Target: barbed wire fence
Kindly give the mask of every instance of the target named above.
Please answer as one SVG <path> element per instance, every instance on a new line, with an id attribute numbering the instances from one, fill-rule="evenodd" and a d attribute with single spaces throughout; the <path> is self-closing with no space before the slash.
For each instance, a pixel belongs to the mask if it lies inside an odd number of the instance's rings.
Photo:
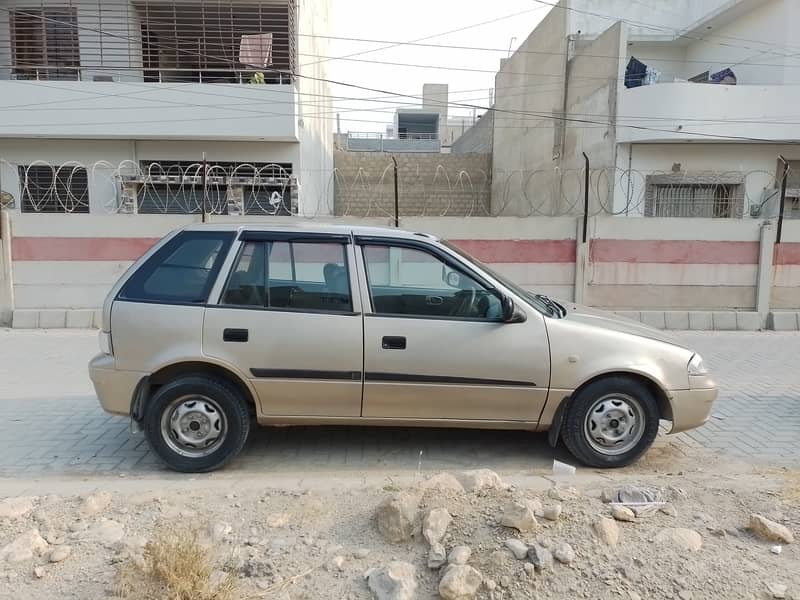
<path id="1" fill-rule="evenodd" d="M 397 205 L 400 217 L 554 217 L 583 215 L 588 204 L 588 216 L 611 215 L 714 218 L 773 217 L 779 214 L 783 179 L 787 180 L 784 207 L 785 218 L 800 218 L 800 170 L 706 171 L 644 171 L 613 168 L 590 169 L 587 190 L 585 169 L 492 171 L 487 168 L 458 168 L 433 161 L 405 164 L 395 172 L 394 163 L 333 169 L 329 171 L 297 171 L 285 163 L 181 162 L 136 161 L 52 164 L 42 160 L 19 165 L 0 158 L 0 207 L 31 213 L 178 214 L 321 217 L 392 218 Z M 300 193 L 303 181 L 314 179 L 320 197 L 306 198 Z M 395 203 L 395 176 L 399 195 Z"/>

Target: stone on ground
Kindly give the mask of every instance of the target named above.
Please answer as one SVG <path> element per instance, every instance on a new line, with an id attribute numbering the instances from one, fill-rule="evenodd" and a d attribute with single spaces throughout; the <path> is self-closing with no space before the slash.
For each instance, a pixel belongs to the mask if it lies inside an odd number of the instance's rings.
<path id="1" fill-rule="evenodd" d="M 565 542 L 559 544 L 554 548 L 553 553 L 554 558 L 559 562 L 563 564 L 570 564 L 575 561 L 576 556 L 575 552 L 571 545 Z"/>
<path id="2" fill-rule="evenodd" d="M 518 539 L 514 538 L 509 539 L 505 540 L 505 546 L 509 549 L 516 559 L 521 560 L 525 559 L 527 555 L 528 551 L 528 547 L 525 543 Z"/>
<path id="3" fill-rule="evenodd" d="M 40 536 L 39 531 L 35 529 L 31 529 L 19 535 L 11 542 L 0 549 L 0 563 L 4 562 L 15 563 L 24 562 L 32 559 L 36 556 L 41 555 L 48 547 L 48 543 Z"/>
<path id="4" fill-rule="evenodd" d="M 461 545 L 453 548 L 448 556 L 448 562 L 452 565 L 463 565 L 467 563 L 471 557 L 472 551 L 469 546 Z"/>
<path id="5" fill-rule="evenodd" d="M 562 513 L 562 504 L 556 504 L 551 506 L 546 507 L 542 512 L 542 516 L 546 519 L 550 521 L 557 521 Z"/>
<path id="6" fill-rule="evenodd" d="M 527 556 L 529 560 L 534 566 L 537 572 L 539 572 L 551 569 L 553 565 L 553 554 L 547 549 L 537 544 L 533 544 L 528 550 Z"/>
<path id="7" fill-rule="evenodd" d="M 447 555 L 446 550 L 442 544 L 438 543 L 433 543 L 430 548 L 428 555 L 428 567 L 432 569 L 438 569 L 447 563 Z"/>
<path id="8" fill-rule="evenodd" d="M 794 537 L 791 531 L 786 527 L 757 514 L 750 515 L 750 528 L 755 534 L 763 539 L 770 541 L 779 542 L 785 544 L 793 543 Z"/>
<path id="9" fill-rule="evenodd" d="M 111 493 L 103 492 L 89 495 L 84 498 L 80 508 L 81 513 L 86 516 L 92 516 L 100 513 L 106 510 L 110 506 L 112 499 Z"/>
<path id="10" fill-rule="evenodd" d="M 384 567 L 370 569 L 366 575 L 367 583 L 376 600 L 414 600 L 416 593 L 417 585 L 415 569 L 410 563 L 399 561 L 394 561 Z"/>
<path id="11" fill-rule="evenodd" d="M 521 532 L 529 532 L 534 530 L 538 525 L 533 512 L 527 504 L 516 502 L 510 502 L 504 507 L 499 519 L 499 523 L 503 526 L 516 529 Z"/>
<path id="12" fill-rule="evenodd" d="M 470 600 L 475 598 L 483 579 L 481 573 L 469 565 L 451 565 L 447 569 L 439 584 L 439 595 L 445 600 Z"/>
<path id="13" fill-rule="evenodd" d="M 611 512 L 614 519 L 618 521 L 627 522 L 633 522 L 636 520 L 636 516 L 633 511 L 629 508 L 623 505 L 617 504 L 613 504 L 611 507 Z"/>
<path id="14" fill-rule="evenodd" d="M 459 472 L 457 476 L 460 482 L 466 491 L 473 492 L 488 489 L 503 489 L 506 487 L 497 473 L 488 469 L 478 469 Z"/>
<path id="15" fill-rule="evenodd" d="M 32 510 L 33 508 L 34 499 L 30 497 L 18 497 L 14 498 L 7 498 L 0 501 L 0 519 L 16 519 L 24 516 Z"/>
<path id="16" fill-rule="evenodd" d="M 430 511 L 425 517 L 423 521 L 423 535 L 430 545 L 432 545 L 441 541 L 444 536 L 448 526 L 452 520 L 450 513 L 445 508 L 438 508 Z"/>
<path id="17" fill-rule="evenodd" d="M 411 494 L 398 494 L 385 498 L 377 508 L 376 515 L 377 527 L 382 536 L 390 542 L 398 543 L 408 541 L 417 533 L 419 497 Z"/>
<path id="18" fill-rule="evenodd" d="M 619 540 L 619 529 L 615 520 L 605 517 L 600 517 L 594 522 L 593 526 L 596 534 L 603 543 L 612 547 L 616 547 Z"/>

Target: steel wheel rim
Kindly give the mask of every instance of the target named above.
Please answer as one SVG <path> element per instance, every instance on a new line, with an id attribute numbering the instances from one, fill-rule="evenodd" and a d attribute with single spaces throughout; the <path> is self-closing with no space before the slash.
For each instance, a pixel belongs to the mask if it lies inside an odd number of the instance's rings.
<path id="1" fill-rule="evenodd" d="M 161 416 L 161 436 L 170 449 L 182 456 L 192 458 L 206 457 L 216 451 L 226 438 L 228 430 L 226 416 L 216 401 L 204 395 L 186 395 L 173 400 Z"/>
<path id="2" fill-rule="evenodd" d="M 584 438 L 593 450 L 603 455 L 614 456 L 626 453 L 635 447 L 643 437 L 645 426 L 645 416 L 641 403 L 636 399 L 625 394 L 616 393 L 606 395 L 594 401 L 587 412 L 584 422 Z"/>

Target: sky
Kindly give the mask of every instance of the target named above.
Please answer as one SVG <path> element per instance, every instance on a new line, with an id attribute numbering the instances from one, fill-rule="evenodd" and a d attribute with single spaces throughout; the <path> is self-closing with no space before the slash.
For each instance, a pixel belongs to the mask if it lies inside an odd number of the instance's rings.
<path id="1" fill-rule="evenodd" d="M 396 93 L 421 96 L 423 83 L 447 83 L 450 89 L 450 101 L 488 106 L 496 72 L 502 59 L 521 44 L 551 8 L 531 0 L 500 0 L 493 2 L 473 0 L 405 0 L 401 3 L 382 0 L 331 0 L 330 36 L 397 42 L 404 42 L 431 37 L 421 43 L 492 48 L 500 51 L 482 51 L 412 46 L 403 46 L 371 52 L 345 60 L 326 60 L 327 77 L 333 80 L 353 83 Z M 386 125 L 391 124 L 395 107 L 421 104 L 419 100 L 401 97 L 370 101 L 334 100 L 334 109 L 341 114 L 341 132 L 385 132 Z M 369 43 L 346 40 L 331 40 L 329 56 L 340 57 L 381 48 L 389 43 Z M 331 93 L 336 96 L 373 99 L 382 94 L 333 85 Z M 450 115 L 472 115 L 472 109 L 450 106 Z M 437 68 L 426 68 L 380 64 L 386 62 L 425 65 Z M 485 70 L 489 72 L 457 71 L 452 68 Z M 299 56 L 300 64 L 317 59 Z M 446 32 L 467 27 L 464 31 L 442 35 Z"/>

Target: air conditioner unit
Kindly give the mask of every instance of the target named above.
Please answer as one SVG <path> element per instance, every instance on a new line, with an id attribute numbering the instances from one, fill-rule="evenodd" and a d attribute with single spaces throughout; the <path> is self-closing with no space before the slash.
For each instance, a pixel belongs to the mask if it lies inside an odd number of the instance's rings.
<path id="1" fill-rule="evenodd" d="M 227 198 L 226 196 L 228 214 L 234 216 L 240 216 L 244 215 L 244 190 L 242 186 L 236 185 L 229 185 L 227 191 Z"/>
<path id="2" fill-rule="evenodd" d="M 138 198 L 140 186 L 139 182 L 126 181 L 122 181 L 121 192 L 119 200 L 119 207 L 118 212 L 122 214 L 136 214 L 138 211 Z"/>

